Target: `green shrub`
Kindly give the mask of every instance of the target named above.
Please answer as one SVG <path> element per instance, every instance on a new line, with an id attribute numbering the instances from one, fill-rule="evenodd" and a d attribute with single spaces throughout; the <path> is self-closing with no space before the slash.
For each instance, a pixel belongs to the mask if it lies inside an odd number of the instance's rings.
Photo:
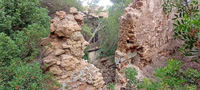
<path id="1" fill-rule="evenodd" d="M 138 88 L 143 88 L 147 90 L 196 90 L 199 85 L 200 73 L 199 71 L 192 69 L 183 70 L 181 67 L 183 63 L 179 62 L 181 61 L 171 59 L 168 63 L 166 67 L 162 68 L 158 68 L 155 72 L 154 76 L 158 79 L 156 80 L 158 81 L 154 82 L 149 79 L 144 79 L 144 82 L 139 84 Z"/>
<path id="2" fill-rule="evenodd" d="M 200 88 L 200 82 L 199 84 L 200 76 L 200 71 L 199 71 L 189 68 L 186 70 L 185 70 L 180 67 L 184 64 L 183 63 L 177 60 L 174 60 L 172 59 L 168 62 L 166 67 L 161 67 L 155 70 L 155 71 L 154 75 L 156 80 L 152 81 L 151 79 L 145 78 L 144 78 L 142 82 L 137 81 L 136 77 L 135 77 L 137 74 L 136 70 L 133 68 L 127 68 L 124 72 L 126 77 L 128 81 L 128 85 L 127 85 L 126 89 L 131 90 L 143 89 L 148 90 L 195 90 L 198 88 Z"/>
<path id="3" fill-rule="evenodd" d="M 166 0 L 163 5 L 163 8 L 165 8 L 165 12 L 168 14 L 169 13 L 175 8 L 177 10 L 175 14 L 174 13 L 175 18 L 173 18 L 174 23 L 173 23 L 175 35 L 174 34 L 175 38 L 178 38 L 184 41 L 184 43 L 180 49 L 180 51 L 184 52 L 184 55 L 189 56 L 195 56 L 195 52 L 196 53 L 199 53 L 200 43 L 200 30 L 199 32 L 200 26 L 200 22 L 199 6 L 199 1 L 197 0 L 192 0 L 189 2 L 185 2 L 189 0 L 170 0 Z M 197 56 L 194 59 L 198 60 L 199 58 L 199 56 Z"/>
<path id="4" fill-rule="evenodd" d="M 49 26 L 49 22 L 48 24 L 50 18 L 49 17 L 47 12 L 48 12 L 47 10 L 40 7 L 41 0 L 1 0 L 0 3 L 0 22 L 1 23 L 0 26 L 1 29 L 0 32 L 3 32 L 9 35 L 14 31 L 22 30 L 25 27 L 32 24 L 37 23 L 46 28 L 50 27 Z"/>
<path id="5" fill-rule="evenodd" d="M 115 86 L 112 82 L 111 84 L 110 82 L 109 87 L 111 90 L 115 90 Z"/>
<path id="6" fill-rule="evenodd" d="M 40 70 L 40 65 L 38 63 L 28 64 L 24 63 L 19 60 L 16 59 L 11 61 L 11 65 L 9 66 L 4 67 L 0 67 L 0 70 L 3 70 L 1 74 L 0 75 L 0 90 L 44 90 L 45 88 L 45 79 L 49 79 L 48 77 L 50 76 L 43 74 L 41 68 Z M 2 79 L 2 74 L 4 75 Z"/>
<path id="7" fill-rule="evenodd" d="M 21 51 L 20 57 L 21 59 L 26 61 L 29 60 L 27 61 L 33 60 L 41 53 L 39 52 L 41 47 L 39 44 L 40 40 L 45 37 L 49 34 L 49 30 L 36 23 L 36 24 L 29 25 L 27 28 L 25 28 L 21 31 L 14 32 L 11 37 L 12 37 L 14 41 L 15 40 L 16 43 Z"/>
<path id="8" fill-rule="evenodd" d="M 167 90 L 169 89 L 164 89 L 161 87 L 165 85 L 158 83 L 160 82 L 154 82 L 150 79 L 145 78 L 144 78 L 142 83 L 141 81 L 138 85 L 139 90 L 140 89 L 153 90 L 161 90 L 159 89 L 163 90 Z"/>
<path id="9" fill-rule="evenodd" d="M 12 70 L 14 70 L 13 73 L 14 75 L 12 80 L 8 82 L 9 86 L 10 86 L 9 88 L 10 90 L 14 89 L 18 87 L 18 89 L 25 90 L 43 90 L 44 88 L 44 79 L 45 79 L 41 69 L 40 68 L 39 64 L 35 63 L 33 64 L 29 64 L 25 65 L 27 64 L 20 62 L 22 63 L 19 63 L 15 69 Z M 14 64 L 16 64 L 15 61 Z"/>
<path id="10" fill-rule="evenodd" d="M 93 28 L 89 26 L 86 24 L 84 24 L 82 28 L 81 32 L 84 37 L 85 40 L 89 40 L 90 38 L 94 36 L 92 32 Z"/>
<path id="11" fill-rule="evenodd" d="M 40 47 L 39 42 L 41 38 L 46 37 L 49 33 L 50 18 L 47 13 L 48 12 L 47 10 L 40 7 L 41 0 L 0 0 L 0 73 L 0 90 L 42 90 L 46 88 L 45 83 L 46 85 L 46 81 L 52 81 L 52 80 L 50 76 L 51 75 L 43 74 L 39 64 L 35 63 L 26 63 L 29 61 L 35 60 L 38 56 L 40 53 Z"/>
<path id="12" fill-rule="evenodd" d="M 136 68 L 132 68 L 130 67 L 128 68 L 124 71 L 125 75 L 126 79 L 127 77 L 128 82 L 127 89 L 133 89 L 133 90 L 137 89 L 137 84 L 138 82 L 135 76 L 137 76 L 138 75 L 135 69 Z"/>
<path id="13" fill-rule="evenodd" d="M 6 33 L 13 42 L 12 42 L 16 49 L 20 49 L 18 50 L 14 50 L 14 51 L 18 53 L 15 55 L 11 55 L 14 56 L 19 55 L 19 56 L 21 59 L 22 60 L 29 58 L 28 60 L 36 58 L 39 53 L 39 48 L 40 50 L 39 43 L 38 43 L 41 38 L 46 37 L 49 33 L 50 17 L 49 17 L 46 9 L 40 7 L 41 0 L 16 0 L 0 0 L 0 32 Z M 10 58 L 5 55 L 2 54 L 1 58 L 2 57 L 7 57 L 9 60 Z M 7 49 L 9 47 L 4 47 L 4 49 Z M 7 61 L 5 58 L 4 61 Z M 13 44 L 8 44 L 11 45 Z"/>
<path id="14" fill-rule="evenodd" d="M 21 51 L 20 51 L 18 47 L 12 39 L 5 34 L 4 33 L 0 33 L 0 42 L 1 40 L 0 45 L 0 70 L 1 74 L 0 72 L 0 90 L 4 90 L 5 89 L 1 89 L 2 88 L 4 87 L 4 84 L 8 84 L 7 83 L 11 78 L 12 80 L 12 76 L 10 75 L 13 69 L 9 69 L 12 67 L 8 68 L 10 65 L 11 67 L 11 63 L 14 59 L 17 63 L 18 58 L 19 60 L 19 55 Z"/>
<path id="15" fill-rule="evenodd" d="M 20 45 L 18 46 L 15 41 L 10 38 L 10 37 L 3 33 L 0 33 L 0 54 L 0 90 L 13 90 L 16 88 L 18 88 L 22 90 L 31 90 L 35 89 L 36 90 L 40 90 L 45 89 L 44 85 L 45 80 L 52 80 L 49 78 L 44 78 L 50 76 L 48 75 L 43 74 L 39 64 L 35 63 L 31 64 L 29 64 L 20 59 L 21 58 L 20 55 L 23 50 L 23 49 L 20 48 Z M 21 39 L 23 38 L 19 38 L 17 39 Z M 24 41 L 21 42 L 24 43 Z M 30 74 L 28 73 L 31 72 Z M 35 79 L 32 79 L 33 78 Z"/>
<path id="16" fill-rule="evenodd" d="M 84 51 L 84 55 L 85 54 L 83 58 L 84 60 L 88 60 L 89 61 L 90 60 L 89 56 L 89 52 L 88 51 L 86 51 L 90 49 L 89 45 Z"/>
<path id="17" fill-rule="evenodd" d="M 136 84 L 137 83 L 137 79 L 134 77 L 137 76 L 137 72 L 136 72 L 135 68 L 130 68 L 130 67 L 125 70 L 125 75 L 128 80 L 129 83 L 132 84 Z"/>
<path id="18" fill-rule="evenodd" d="M 4 33 L 0 33 L 0 61 L 3 66 L 5 66 L 9 65 L 12 59 L 15 59 L 19 57 L 21 51 L 15 43 L 15 41 L 14 41 L 9 37 L 5 34 Z"/>

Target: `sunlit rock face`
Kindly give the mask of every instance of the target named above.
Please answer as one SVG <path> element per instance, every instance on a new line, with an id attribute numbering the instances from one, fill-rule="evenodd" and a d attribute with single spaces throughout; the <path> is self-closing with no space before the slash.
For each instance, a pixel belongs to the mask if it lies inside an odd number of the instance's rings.
<path id="1" fill-rule="evenodd" d="M 118 46 L 117 50 L 115 54 L 115 62 L 118 68 L 116 71 L 116 80 L 118 88 L 125 87 L 127 83 L 127 81 L 122 71 L 128 67 L 135 67 L 139 75 L 136 77 L 141 80 L 144 77 L 151 77 L 152 73 L 154 66 L 152 66 L 156 64 L 163 61 L 167 61 L 169 56 L 173 54 L 175 49 L 178 45 L 179 42 L 174 40 L 173 36 L 172 23 L 172 18 L 173 14 L 171 14 L 165 15 L 163 10 L 164 10 L 162 6 L 162 0 L 134 0 L 126 9 L 125 7 L 125 12 L 123 16 L 121 16 L 120 21 L 120 27 L 118 39 Z"/>
<path id="2" fill-rule="evenodd" d="M 102 88 L 104 83 L 102 75 L 99 71 L 94 65 L 90 64 L 81 58 L 84 56 L 83 50 L 84 52 L 84 50 L 88 44 L 84 39 L 81 33 L 80 33 L 82 25 L 83 25 L 83 15 L 79 13 L 76 9 L 77 8 L 71 8 L 70 13 L 71 14 L 66 14 L 65 12 L 61 11 L 56 12 L 56 16 L 55 18 L 51 20 L 50 35 L 48 38 L 43 39 L 41 45 L 45 47 L 45 51 L 43 59 L 43 63 L 45 67 L 44 69 L 45 71 L 49 71 L 55 75 L 55 80 L 60 84 L 62 86 L 54 89 L 61 90 L 97 90 Z"/>

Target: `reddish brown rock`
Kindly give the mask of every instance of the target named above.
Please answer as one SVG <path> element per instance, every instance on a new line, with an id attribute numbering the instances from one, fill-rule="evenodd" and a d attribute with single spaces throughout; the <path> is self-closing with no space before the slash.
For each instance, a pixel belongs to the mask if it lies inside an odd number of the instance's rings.
<path id="1" fill-rule="evenodd" d="M 84 18 L 82 15 L 78 14 L 79 15 L 75 15 L 75 20 L 78 21 L 83 21 L 83 17 Z"/>
<path id="2" fill-rule="evenodd" d="M 78 12 L 76 8 L 75 7 L 71 7 L 73 8 L 70 8 L 70 14 L 77 14 Z"/>
<path id="3" fill-rule="evenodd" d="M 61 20 L 65 19 L 66 15 L 66 12 L 62 11 L 58 11 L 57 13 L 56 11 L 56 17 L 57 15 L 60 20 Z"/>
<path id="4" fill-rule="evenodd" d="M 43 59 L 43 63 L 45 67 L 45 71 L 49 71 L 55 75 L 55 80 L 62 85 L 59 90 L 66 90 L 66 85 L 68 88 L 68 90 L 80 89 L 84 89 L 97 90 L 103 88 L 104 83 L 102 75 L 99 71 L 94 65 L 90 64 L 81 58 L 85 55 L 84 54 L 83 51 L 89 43 L 85 41 L 81 33 L 80 34 L 81 27 L 78 23 L 83 21 L 82 15 L 78 13 L 76 9 L 72 8 L 73 9 L 70 9 L 71 14 L 66 14 L 66 13 L 62 11 L 56 12 L 56 16 L 55 18 L 51 20 L 51 32 L 49 37 L 44 39 L 41 43 L 41 45 L 45 47 L 45 51 Z M 47 42 L 48 44 L 44 43 Z"/>
<path id="5" fill-rule="evenodd" d="M 174 40 L 173 36 L 174 34 L 172 28 L 172 14 L 165 15 L 162 6 L 161 6 L 163 2 L 160 0 L 135 0 L 126 8 L 125 9 L 125 13 L 120 19 L 120 27 L 118 39 L 119 41 L 117 50 L 115 54 L 115 62 L 118 68 L 116 71 L 116 79 L 118 87 L 126 87 L 127 82 L 124 78 L 124 73 L 121 71 L 129 67 L 135 67 L 137 71 L 140 74 L 136 77 L 139 79 L 146 77 L 145 71 L 148 69 L 154 68 L 153 65 L 154 63 L 161 62 L 164 60 L 167 61 L 170 53 L 172 51 L 176 48 L 175 47 L 179 45 L 179 42 Z M 147 74 L 152 74 L 152 72 L 151 72 Z"/>

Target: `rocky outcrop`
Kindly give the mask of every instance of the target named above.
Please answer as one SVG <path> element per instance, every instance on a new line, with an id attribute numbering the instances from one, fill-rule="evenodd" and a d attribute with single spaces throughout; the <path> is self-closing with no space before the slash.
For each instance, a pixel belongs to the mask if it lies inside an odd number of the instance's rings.
<path id="1" fill-rule="evenodd" d="M 161 5 L 162 5 L 162 1 L 160 0 L 135 0 L 126 8 L 125 9 L 125 13 L 120 19 L 120 27 L 119 34 L 118 38 L 119 38 L 118 46 L 117 50 L 115 54 L 115 62 L 117 66 L 116 75 L 116 81 L 118 86 L 121 87 L 125 87 L 127 81 L 122 71 L 128 67 L 135 67 L 137 70 L 138 74 L 139 74 L 137 78 L 140 79 L 144 77 L 148 77 L 148 75 L 143 74 L 145 73 L 152 74 L 152 72 L 148 72 L 148 69 L 154 68 L 153 64 L 158 62 L 167 61 L 169 56 L 174 53 L 175 50 L 178 45 L 178 41 L 175 41 L 173 38 L 172 22 L 171 20 L 173 15 L 171 14 L 166 15 L 164 14 L 164 10 Z"/>
<path id="2" fill-rule="evenodd" d="M 55 89 L 62 90 L 68 90 L 66 89 L 73 90 L 88 90 L 86 89 L 93 90 L 97 90 L 102 88 L 104 83 L 102 75 L 99 71 L 99 69 L 94 66 L 95 65 L 90 64 L 81 58 L 84 56 L 83 50 L 84 52 L 84 50 L 88 44 L 84 39 L 81 33 L 80 34 L 81 28 L 83 24 L 83 15 L 79 13 L 76 9 L 77 8 L 71 8 L 70 13 L 71 14 L 66 14 L 66 13 L 62 11 L 56 12 L 56 16 L 55 18 L 51 20 L 51 28 L 50 26 L 51 31 L 50 36 L 47 38 L 43 39 L 41 45 L 45 47 L 45 54 L 43 58 L 43 63 L 45 67 L 44 70 L 49 71 L 55 75 L 55 80 L 63 86 Z"/>

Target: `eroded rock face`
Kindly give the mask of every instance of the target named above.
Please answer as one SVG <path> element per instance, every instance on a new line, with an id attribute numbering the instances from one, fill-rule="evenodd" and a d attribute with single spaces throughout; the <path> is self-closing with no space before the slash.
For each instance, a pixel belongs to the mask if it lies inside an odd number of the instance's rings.
<path id="1" fill-rule="evenodd" d="M 147 76 L 144 75 L 146 68 L 151 69 L 149 68 L 153 68 L 152 64 L 157 62 L 158 61 L 166 60 L 167 62 L 168 58 L 167 57 L 171 55 L 174 51 L 176 46 L 179 46 L 177 40 L 176 42 L 173 38 L 172 22 L 171 20 L 173 15 L 171 14 L 165 15 L 162 6 L 162 1 L 160 0 L 134 0 L 134 2 L 130 4 L 126 9 L 125 7 L 125 14 L 121 17 L 120 22 L 119 39 L 118 46 L 117 50 L 115 54 L 115 62 L 118 68 L 116 71 L 116 81 L 119 87 L 125 87 L 127 82 L 122 71 L 122 70 L 127 68 L 128 67 L 135 67 L 138 73 L 139 74 L 137 78 L 140 79 Z"/>
<path id="2" fill-rule="evenodd" d="M 75 90 L 73 89 L 80 90 L 87 90 L 85 89 L 93 90 L 97 90 L 102 88 L 104 83 L 102 75 L 99 71 L 94 65 L 90 64 L 81 58 L 85 55 L 84 54 L 83 51 L 89 43 L 85 41 L 81 33 L 80 34 L 82 23 L 83 25 L 83 16 L 80 14 L 78 12 L 75 8 L 71 8 L 70 13 L 71 14 L 66 14 L 66 13 L 62 11 L 56 12 L 56 16 L 55 18 L 51 20 L 51 25 L 50 30 L 51 28 L 51 33 L 49 37 L 42 40 L 44 41 L 41 42 L 47 42 L 49 43 L 42 44 L 45 48 L 45 54 L 43 58 L 43 64 L 45 65 L 45 69 L 46 71 L 50 71 L 52 73 L 56 76 L 55 80 L 56 80 L 63 86 L 60 88 L 56 88 L 59 90 L 66 90 L 66 86 L 70 90 Z"/>

